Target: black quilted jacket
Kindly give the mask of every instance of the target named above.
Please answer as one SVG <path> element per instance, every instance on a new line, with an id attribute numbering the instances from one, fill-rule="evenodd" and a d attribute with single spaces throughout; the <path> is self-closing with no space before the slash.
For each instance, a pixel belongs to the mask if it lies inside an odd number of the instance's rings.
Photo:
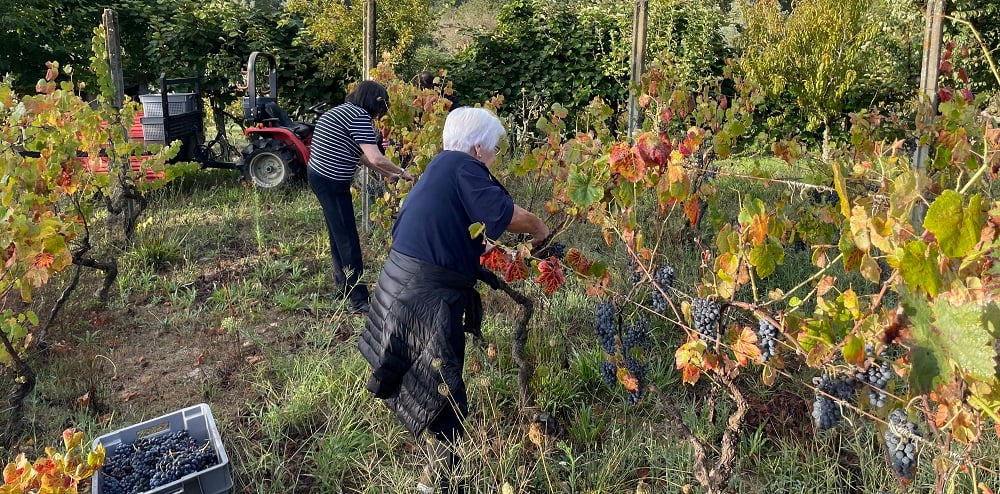
<path id="1" fill-rule="evenodd" d="M 474 288 L 476 279 L 390 250 L 390 254 L 378 280 L 366 324 L 359 341 L 359 349 L 373 369 L 366 388 L 387 403 L 406 428 L 415 436 L 419 436 L 445 406 L 456 406 L 461 418 L 468 412 L 466 390 L 462 375 L 465 352 L 465 331 L 481 336 L 482 305 L 479 295 Z"/>

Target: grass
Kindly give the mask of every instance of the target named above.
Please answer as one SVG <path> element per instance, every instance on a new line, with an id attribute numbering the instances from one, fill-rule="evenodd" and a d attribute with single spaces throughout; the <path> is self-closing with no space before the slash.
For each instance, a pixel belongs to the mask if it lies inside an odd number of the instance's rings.
<path id="1" fill-rule="evenodd" d="M 79 289 L 53 338 L 71 347 L 65 354 L 52 353 L 35 362 L 40 380 L 30 400 L 23 445 L 52 443 L 64 426 L 79 426 L 92 437 L 204 400 L 212 406 L 230 458 L 237 492 L 358 493 L 406 492 L 414 487 L 423 458 L 419 447 L 382 403 L 364 390 L 368 368 L 355 347 L 363 320 L 346 316 L 344 306 L 330 297 L 329 248 L 319 206 L 305 186 L 270 195 L 240 186 L 229 172 L 204 171 L 157 194 L 147 220 L 138 227 L 136 245 L 123 256 L 117 294 L 107 308 L 96 306 Z M 486 293 L 485 343 L 469 341 L 466 373 L 471 408 L 459 475 L 473 492 L 496 492 L 507 487 L 513 492 L 699 492 L 692 474 L 691 447 L 671 434 L 656 397 L 649 396 L 639 407 L 628 407 L 623 393 L 605 387 L 596 368 L 603 356 L 592 334 L 593 299 L 584 295 L 582 285 L 571 279 L 567 287 L 549 298 L 530 285 L 521 287 L 538 300 L 527 349 L 538 365 L 533 384 L 540 410 L 520 410 L 511 347 L 516 307 L 502 295 Z M 870 421 L 858 419 L 829 433 L 814 436 L 808 417 L 809 390 L 786 380 L 771 388 L 763 387 L 752 367 L 739 381 L 755 406 L 739 438 L 737 467 L 728 486 L 732 493 L 788 492 L 819 493 L 894 492 L 898 488 L 882 456 L 879 434 Z M 693 433 L 714 445 L 734 404 L 705 380 L 694 386 L 682 386 L 672 355 L 682 335 L 670 322 L 654 320 L 648 380 L 676 402 Z M 662 224 L 663 237 L 648 239 L 658 257 L 678 265 L 679 287 L 686 293 L 702 274 L 696 243 L 680 228 L 676 211 L 665 220 L 650 210 L 642 217 Z M 579 224 L 568 230 L 563 241 L 618 270 L 625 268 L 623 247 L 604 243 L 594 226 Z M 376 281 L 389 234 L 377 229 L 364 239 L 367 283 Z M 809 269 L 808 258 L 791 252 L 781 270 L 759 288 L 786 287 Z M 998 441 L 990 431 L 973 453 L 995 472 Z M 933 483 L 930 458 L 923 458 L 915 487 L 922 491 Z M 558 426 L 540 437 L 531 432 L 542 411 Z M 159 395 L 143 401 L 143 389 L 160 385 Z M 979 480 L 996 487 L 1000 476 L 980 474 Z M 498 358 L 490 360 L 486 342 L 496 345 Z M 617 279 L 615 287 L 624 292 L 625 280 Z M 959 492 L 969 482 L 959 475 Z M 89 405 L 78 402 L 88 392 Z M 98 283 L 94 274 L 83 281 Z"/>

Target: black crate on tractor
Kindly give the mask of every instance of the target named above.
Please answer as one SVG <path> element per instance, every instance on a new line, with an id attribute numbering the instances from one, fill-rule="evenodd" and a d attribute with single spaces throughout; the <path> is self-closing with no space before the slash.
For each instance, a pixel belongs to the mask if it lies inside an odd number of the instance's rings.
<path id="1" fill-rule="evenodd" d="M 119 447 L 127 447 L 139 440 L 159 438 L 180 431 L 185 431 L 200 444 L 205 444 L 213 450 L 217 461 L 212 465 L 166 484 L 143 492 L 142 494 L 228 494 L 232 492 L 233 484 L 229 460 L 210 409 L 207 404 L 200 404 L 186 408 L 128 427 L 100 436 L 94 440 L 93 445 L 102 444 L 106 451 L 106 458 L 111 458 Z M 105 487 L 109 480 L 103 468 L 96 472 L 92 480 L 91 494 L 109 494 Z"/>

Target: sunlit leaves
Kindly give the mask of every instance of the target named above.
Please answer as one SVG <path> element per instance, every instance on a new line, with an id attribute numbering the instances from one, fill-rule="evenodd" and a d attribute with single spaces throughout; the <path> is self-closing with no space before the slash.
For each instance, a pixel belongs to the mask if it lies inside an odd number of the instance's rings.
<path id="1" fill-rule="evenodd" d="M 602 199 L 604 192 L 602 181 L 602 177 L 597 168 L 593 168 L 587 171 L 582 170 L 580 165 L 572 165 L 567 179 L 568 185 L 568 194 L 571 201 L 578 206 L 582 208 L 588 207 L 596 203 Z"/>
<path id="2" fill-rule="evenodd" d="M 470 238 L 475 239 L 480 237 L 485 231 L 485 225 L 481 222 L 477 222 L 469 225 L 469 230 Z"/>
<path id="3" fill-rule="evenodd" d="M 934 234 L 940 246 L 942 252 L 949 257 L 962 257 L 978 243 L 985 218 L 982 209 L 982 199 L 977 195 L 973 195 L 969 200 L 969 206 L 965 207 L 963 198 L 959 193 L 952 190 L 946 190 L 929 207 L 924 223 L 925 228 Z"/>
<path id="4" fill-rule="evenodd" d="M 700 377 L 701 372 L 706 368 L 707 359 L 706 352 L 707 346 L 705 342 L 699 339 L 694 339 L 680 346 L 675 353 L 676 368 L 682 371 L 682 381 L 686 384 L 696 384 Z"/>
<path id="5" fill-rule="evenodd" d="M 77 494 L 79 482 L 90 477 L 103 465 L 106 453 L 103 445 L 98 444 L 92 449 L 88 449 L 82 432 L 67 428 L 62 435 L 63 447 L 61 451 L 51 447 L 45 448 L 45 456 L 31 463 L 23 452 L 12 462 L 7 464 L 3 471 L 4 486 L 0 486 L 0 492 L 12 494 L 16 493 L 35 492 L 39 494 Z"/>
<path id="6" fill-rule="evenodd" d="M 993 337 L 982 323 L 982 314 L 985 309 L 982 305 L 966 301 L 954 305 L 943 296 L 936 298 L 930 303 L 913 294 L 906 294 L 902 300 L 909 320 L 912 325 L 912 334 L 907 343 L 910 347 L 910 358 L 912 365 L 909 382 L 917 393 L 928 392 L 940 384 L 949 382 L 956 369 L 971 376 L 990 379 L 995 377 L 995 361 L 996 351 L 992 346 Z"/>
<path id="7" fill-rule="evenodd" d="M 731 329 L 727 334 L 729 344 L 740 366 L 747 366 L 749 362 L 760 362 L 762 357 L 760 349 L 757 344 L 757 336 L 752 328 L 744 326 L 738 326 Z"/>
<path id="8" fill-rule="evenodd" d="M 938 268 L 938 258 L 937 251 L 934 245 L 928 245 L 918 240 L 914 240 L 902 245 L 901 252 L 896 255 L 900 258 L 900 273 L 907 284 L 926 293 L 932 297 L 936 296 L 941 289 L 942 282 L 940 270 Z"/>

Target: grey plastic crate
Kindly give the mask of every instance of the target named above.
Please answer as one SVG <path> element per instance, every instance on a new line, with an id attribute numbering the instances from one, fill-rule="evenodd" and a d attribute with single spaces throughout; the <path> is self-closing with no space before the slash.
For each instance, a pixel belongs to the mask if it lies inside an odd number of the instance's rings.
<path id="1" fill-rule="evenodd" d="M 167 93 L 169 115 L 176 115 L 196 111 L 197 109 L 197 101 L 195 93 Z M 138 96 L 142 105 L 144 115 L 148 117 L 163 117 L 162 100 L 162 94 L 146 94 Z"/>
<path id="2" fill-rule="evenodd" d="M 144 141 L 151 143 L 155 143 L 164 144 L 165 138 L 164 126 L 163 121 L 163 117 L 141 117 L 140 119 Z"/>
<path id="3" fill-rule="evenodd" d="M 179 479 L 169 484 L 147 491 L 141 494 L 228 494 L 232 492 L 233 482 L 228 457 L 210 409 L 207 404 L 200 404 L 180 410 L 98 437 L 93 441 L 93 445 L 102 444 L 106 450 L 107 457 L 111 456 L 120 445 L 132 443 L 140 438 L 156 436 L 182 430 L 187 430 L 191 437 L 199 441 L 209 440 L 219 459 L 217 464 Z M 102 494 L 103 473 L 98 469 L 92 480 L 92 494 Z"/>

